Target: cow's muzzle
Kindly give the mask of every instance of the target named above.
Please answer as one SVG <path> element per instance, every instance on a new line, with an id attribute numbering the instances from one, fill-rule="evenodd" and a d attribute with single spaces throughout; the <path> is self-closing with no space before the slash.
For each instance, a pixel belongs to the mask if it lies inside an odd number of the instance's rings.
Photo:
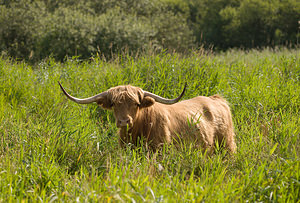
<path id="1" fill-rule="evenodd" d="M 118 119 L 117 122 L 117 126 L 118 128 L 127 127 L 131 128 L 133 125 L 132 119 L 133 118 L 129 117 L 125 119 Z"/>

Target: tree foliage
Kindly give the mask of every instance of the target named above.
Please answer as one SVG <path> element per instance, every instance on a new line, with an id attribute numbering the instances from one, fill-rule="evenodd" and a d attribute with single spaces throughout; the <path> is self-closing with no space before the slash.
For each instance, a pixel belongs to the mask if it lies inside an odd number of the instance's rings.
<path id="1" fill-rule="evenodd" d="M 6 55 L 24 59 L 40 60 L 51 55 L 61 61 L 67 56 L 79 55 L 83 58 L 87 58 L 93 54 L 100 54 L 107 57 L 124 50 L 135 53 L 141 50 L 155 49 L 159 51 L 167 49 L 171 50 L 184 51 L 201 46 L 213 46 L 219 49 L 225 49 L 233 47 L 254 48 L 267 46 L 286 45 L 297 46 L 299 36 L 300 4 L 295 0 L 270 0 L 266 1 L 258 0 L 155 0 L 151 1 L 143 0 L 103 0 L 99 1 L 89 0 L 73 0 L 69 1 L 47 0 L 30 1 L 26 0 L 4 0 L 0 6 L 0 52 Z"/>

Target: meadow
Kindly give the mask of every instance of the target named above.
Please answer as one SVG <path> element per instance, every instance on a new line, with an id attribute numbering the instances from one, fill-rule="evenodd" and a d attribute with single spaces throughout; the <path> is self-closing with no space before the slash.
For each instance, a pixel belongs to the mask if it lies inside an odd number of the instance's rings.
<path id="1" fill-rule="evenodd" d="M 300 171 L 299 167 L 300 135 L 300 50 L 272 49 L 246 51 L 234 50 L 216 54 L 203 51 L 196 51 L 188 55 L 164 53 L 158 54 L 146 53 L 133 57 L 126 54 L 118 55 L 109 60 L 96 56 L 84 61 L 74 57 L 59 63 L 50 58 L 33 65 L 4 57 L 0 58 L 0 202 L 148 202 L 300 202 Z M 62 94 L 57 81 L 61 82 L 68 92 L 77 97 L 87 97 L 121 84 L 131 84 L 165 97 L 172 98 L 180 93 L 186 81 L 188 85 L 184 100 L 199 95 L 207 96 L 219 93 L 230 102 L 236 134 L 237 153 L 231 156 L 224 150 L 217 150 L 214 155 L 208 156 L 188 144 L 177 147 L 165 145 L 159 153 L 153 154 L 142 147 L 133 149 L 129 146 L 122 150 L 118 144 L 118 132 L 112 113 L 101 109 L 96 104 L 79 105 L 70 101 Z"/>

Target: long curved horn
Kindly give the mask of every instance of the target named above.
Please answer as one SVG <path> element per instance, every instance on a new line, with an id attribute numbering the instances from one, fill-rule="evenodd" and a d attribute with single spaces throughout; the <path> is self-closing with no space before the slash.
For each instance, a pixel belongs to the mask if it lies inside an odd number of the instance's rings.
<path id="1" fill-rule="evenodd" d="M 71 100 L 77 103 L 82 104 L 88 104 L 93 102 L 97 102 L 100 99 L 106 96 L 107 95 L 107 91 L 101 93 L 91 97 L 83 99 L 81 99 L 74 97 L 67 93 L 65 89 L 64 89 L 59 81 L 58 82 L 59 84 L 61 89 L 66 96 Z"/>
<path id="2" fill-rule="evenodd" d="M 186 82 L 184 88 L 182 92 L 177 98 L 173 99 L 167 99 L 159 96 L 150 92 L 144 91 L 144 97 L 148 96 L 153 98 L 157 102 L 165 104 L 173 104 L 177 102 L 181 99 L 184 94 L 186 89 L 187 84 Z"/>

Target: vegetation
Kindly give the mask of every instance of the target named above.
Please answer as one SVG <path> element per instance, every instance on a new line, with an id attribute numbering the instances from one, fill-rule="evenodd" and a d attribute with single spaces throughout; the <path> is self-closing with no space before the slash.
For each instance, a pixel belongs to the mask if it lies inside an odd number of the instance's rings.
<path id="1" fill-rule="evenodd" d="M 295 202 L 299 201 L 300 175 L 299 161 L 300 131 L 299 111 L 300 107 L 300 65 L 299 50 L 280 50 L 274 51 L 266 49 L 262 51 L 253 50 L 246 52 L 233 50 L 215 55 L 209 53 L 197 51 L 185 56 L 174 53 L 172 55 L 165 52 L 158 54 L 147 53 L 134 57 L 125 54 L 114 56 L 109 62 L 99 56 L 81 62 L 78 58 L 71 58 L 62 63 L 57 62 L 51 57 L 33 66 L 26 63 L 2 57 L 0 63 L 0 202 L 41 201 L 45 202 L 62 201 L 78 201 L 173 202 L 177 200 L 196 202 L 226 201 Z M 200 95 L 221 94 L 231 103 L 238 149 L 235 155 L 230 156 L 224 151 L 217 151 L 215 155 L 207 156 L 199 150 L 187 145 L 177 148 L 173 146 L 164 146 L 160 153 L 153 154 L 142 148 L 134 149 L 120 149 L 117 140 L 117 131 L 112 114 L 94 105 L 78 105 L 66 99 L 56 82 L 60 80 L 70 93 L 79 97 L 87 97 L 117 85 L 129 83 L 163 96 L 171 98 L 180 93 L 184 83 L 189 83 L 185 99 Z"/>
<path id="2" fill-rule="evenodd" d="M 0 2 L 0 54 L 33 61 L 37 61 L 51 56 L 56 59 L 63 61 L 66 57 L 79 56 L 86 59 L 97 54 L 110 58 L 113 54 L 125 52 L 133 55 L 139 52 L 151 49 L 155 51 L 160 52 L 166 49 L 181 52 L 187 52 L 191 49 L 197 49 L 201 47 L 212 47 L 217 50 L 225 50 L 229 48 L 236 47 L 247 49 L 251 48 L 274 47 L 281 45 L 297 47 L 300 35 L 299 33 L 300 5 L 297 0 L 275 0 L 271 1 L 255 0 L 154 0 L 103 0 L 99 1 L 89 0 L 38 0 L 34 1 L 24 0 L 5 0 Z"/>

